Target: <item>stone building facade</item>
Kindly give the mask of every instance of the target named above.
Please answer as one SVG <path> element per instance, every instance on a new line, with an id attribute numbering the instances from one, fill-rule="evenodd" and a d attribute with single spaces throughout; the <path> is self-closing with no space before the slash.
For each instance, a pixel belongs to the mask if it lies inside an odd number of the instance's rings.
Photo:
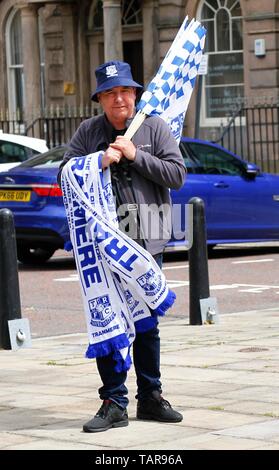
<path id="1" fill-rule="evenodd" d="M 231 113 L 235 104 L 246 98 L 277 101 L 279 97 L 279 0 L 165 0 L 10 0 L 1 0 L 0 8 L 0 110 L 9 110 L 10 114 L 23 111 L 25 121 L 30 121 L 43 109 L 50 106 L 82 106 L 90 103 L 90 94 L 95 85 L 94 69 L 101 61 L 113 59 L 123 59 L 130 62 L 136 80 L 147 84 L 155 74 L 177 31 L 185 16 L 194 17 L 202 21 L 208 30 L 206 52 L 209 58 L 208 74 L 200 79 L 201 101 L 197 101 L 198 83 L 195 88 L 186 117 L 185 133 L 190 136 L 194 134 L 196 115 L 198 110 L 202 137 L 211 138 L 223 119 Z"/>

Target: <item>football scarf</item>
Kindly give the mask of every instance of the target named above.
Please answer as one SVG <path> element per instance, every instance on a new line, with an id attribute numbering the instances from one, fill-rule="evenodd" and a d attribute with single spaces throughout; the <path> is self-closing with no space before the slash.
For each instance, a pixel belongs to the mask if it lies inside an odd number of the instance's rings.
<path id="1" fill-rule="evenodd" d="M 175 295 L 167 286 L 165 277 L 151 255 L 133 240 L 119 230 L 110 177 L 110 169 L 101 170 L 103 152 L 97 152 L 84 157 L 71 158 L 63 168 L 61 185 L 70 233 L 71 243 L 76 263 L 80 284 L 89 338 L 89 345 L 85 356 L 91 358 L 105 356 L 112 353 L 116 363 L 115 371 L 128 370 L 131 364 L 130 347 L 137 332 L 143 332 L 153 328 L 157 323 L 157 315 L 164 315 L 167 309 L 171 307 L 175 299 Z"/>

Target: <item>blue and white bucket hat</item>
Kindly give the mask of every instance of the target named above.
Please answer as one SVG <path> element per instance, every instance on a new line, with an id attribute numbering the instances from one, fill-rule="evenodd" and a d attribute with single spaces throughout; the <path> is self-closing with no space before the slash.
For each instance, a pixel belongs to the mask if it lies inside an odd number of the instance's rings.
<path id="1" fill-rule="evenodd" d="M 97 87 L 95 91 L 91 96 L 91 100 L 98 102 L 97 94 L 104 91 L 108 90 L 114 87 L 123 86 L 128 86 L 138 88 L 142 88 L 142 86 L 133 80 L 130 66 L 128 63 L 119 61 L 109 61 L 99 66 L 95 71 L 96 78 L 97 82 Z"/>

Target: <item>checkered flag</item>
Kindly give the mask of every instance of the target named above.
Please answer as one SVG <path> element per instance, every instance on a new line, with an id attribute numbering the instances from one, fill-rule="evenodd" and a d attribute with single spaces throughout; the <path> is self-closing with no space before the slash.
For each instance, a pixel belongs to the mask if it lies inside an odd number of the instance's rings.
<path id="1" fill-rule="evenodd" d="M 158 115 L 166 121 L 178 143 L 181 137 L 185 115 L 193 89 L 202 55 L 205 41 L 206 30 L 199 22 L 193 19 L 188 25 L 188 17 L 186 17 L 157 73 L 144 92 L 138 105 L 138 112 L 127 132 L 132 134 L 126 136 L 131 138 L 143 121 L 147 115 Z"/>

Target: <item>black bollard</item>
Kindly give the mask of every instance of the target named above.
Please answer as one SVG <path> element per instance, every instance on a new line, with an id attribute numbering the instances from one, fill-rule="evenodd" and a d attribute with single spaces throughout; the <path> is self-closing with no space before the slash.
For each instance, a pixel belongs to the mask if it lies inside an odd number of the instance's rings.
<path id="1" fill-rule="evenodd" d="M 188 204 L 193 204 L 193 233 L 192 237 L 193 243 L 188 252 L 189 260 L 189 279 L 190 287 L 189 285 L 190 305 L 190 325 L 202 325 L 202 319 L 200 303 L 200 299 L 204 299 L 210 297 L 209 285 L 208 262 L 206 229 L 205 212 L 204 201 L 198 197 L 194 197 L 189 200 Z"/>
<path id="2" fill-rule="evenodd" d="M 21 317 L 21 311 L 19 287 L 17 260 L 16 238 L 13 215 L 11 211 L 7 209 L 1 209 L 0 212 L 0 348 L 5 349 L 11 349 L 11 345 L 8 326 L 8 321 L 22 318 Z"/>

